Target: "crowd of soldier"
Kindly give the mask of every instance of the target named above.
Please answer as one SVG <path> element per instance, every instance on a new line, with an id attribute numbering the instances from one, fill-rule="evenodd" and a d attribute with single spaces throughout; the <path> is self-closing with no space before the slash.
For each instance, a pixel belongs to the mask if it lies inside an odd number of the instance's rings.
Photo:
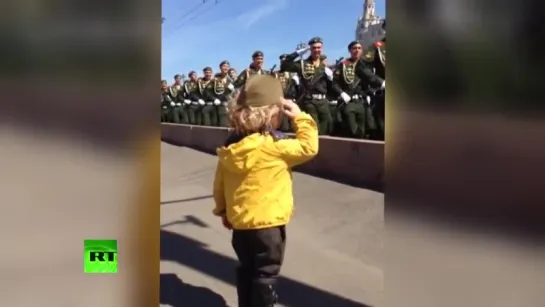
<path id="1" fill-rule="evenodd" d="M 341 59 L 331 66 L 327 65 L 327 58 L 322 54 L 323 40 L 317 37 L 310 40 L 307 47 L 280 56 L 280 70 L 263 70 L 264 54 L 260 50 L 252 53 L 252 63 L 238 75 L 230 66 L 229 61 L 222 61 L 219 66 L 219 72 L 214 75 L 211 67 L 203 68 L 203 76 L 199 78 L 194 70 L 188 74 L 189 80 L 184 82 L 181 75 L 175 75 L 174 85 L 168 86 L 166 80 L 162 81 L 161 118 L 163 122 L 197 125 L 228 127 L 227 103 L 246 82 L 250 78 L 255 75 L 269 74 L 278 79 L 282 85 L 286 99 L 291 99 L 314 118 L 318 125 L 320 134 L 354 138 L 380 140 L 384 140 L 385 96 L 385 38 L 365 49 L 355 40 L 348 45 L 349 56 L 345 59 Z M 294 132 L 290 122 L 286 117 L 279 129 L 285 132 Z M 302 57 L 307 52 L 311 52 L 307 58 Z"/>

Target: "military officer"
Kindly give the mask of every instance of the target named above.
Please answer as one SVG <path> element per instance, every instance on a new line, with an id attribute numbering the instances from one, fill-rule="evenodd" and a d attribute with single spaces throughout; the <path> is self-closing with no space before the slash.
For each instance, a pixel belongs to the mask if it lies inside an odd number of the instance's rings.
<path id="1" fill-rule="evenodd" d="M 386 51 L 386 34 L 381 41 L 376 42 L 369 46 L 364 54 L 364 59 L 374 70 L 377 76 L 385 80 Z M 377 91 L 372 97 L 372 108 L 374 117 L 376 120 L 380 129 L 380 134 L 375 138 L 384 139 L 385 127 L 385 91 Z M 386 21 L 384 21 L 382 25 L 384 33 L 386 32 Z"/>
<path id="2" fill-rule="evenodd" d="M 337 64 L 334 75 L 334 88 L 339 95 L 339 99 L 342 103 L 340 108 L 343 118 L 344 131 L 347 137 L 362 138 L 369 138 L 372 131 L 376 130 L 376 126 L 371 112 L 367 94 L 369 86 L 375 82 L 375 85 L 382 80 L 370 77 L 360 71 L 365 66 L 358 66 L 362 52 L 362 46 L 358 41 L 353 41 L 347 46 L 351 57 Z"/>
<path id="3" fill-rule="evenodd" d="M 248 68 L 243 70 L 238 76 L 233 84 L 237 89 L 245 85 L 246 81 L 251 77 L 255 75 L 267 74 L 270 73 L 263 69 L 264 57 L 263 52 L 259 51 L 255 51 L 252 55 L 252 62 Z"/>
<path id="4" fill-rule="evenodd" d="M 203 72 L 204 76 L 200 80 L 201 98 L 206 102 L 202 106 L 201 112 L 202 116 L 202 125 L 207 126 L 217 126 L 217 114 L 216 112 L 214 91 L 213 72 L 211 67 L 204 67 Z"/>
<path id="5" fill-rule="evenodd" d="M 234 83 L 234 79 L 235 81 L 237 77 L 237 73 L 235 69 L 234 68 L 230 68 L 229 71 L 229 76 Z"/>
<path id="6" fill-rule="evenodd" d="M 286 98 L 295 102 L 298 97 L 298 90 L 296 82 L 292 77 L 290 73 L 286 71 L 278 71 L 271 72 L 273 76 L 280 81 L 283 91 L 285 100 Z M 279 130 L 286 132 L 293 132 L 293 126 L 288 116 L 284 116 L 280 119 L 282 120 Z"/>
<path id="7" fill-rule="evenodd" d="M 328 133 L 332 119 L 328 101 L 326 96 L 328 89 L 332 82 L 333 78 L 333 72 L 326 66 L 322 62 L 320 58 L 323 47 L 323 42 L 321 38 L 315 37 L 310 40 L 307 47 L 298 50 L 288 55 L 285 60 L 281 62 L 281 70 L 291 72 L 297 72 L 300 86 L 303 93 L 300 98 L 300 104 L 303 110 L 311 115 L 317 123 L 319 130 L 319 134 L 323 135 Z M 295 61 L 297 57 L 301 56 L 310 50 L 310 55 L 306 59 L 302 59 Z"/>
<path id="8" fill-rule="evenodd" d="M 183 124 L 187 124 L 187 116 L 184 111 L 185 111 L 185 106 L 183 105 L 183 101 L 184 91 L 182 83 L 182 75 L 176 74 L 174 77 L 174 84 L 169 87 L 169 92 L 173 102 L 176 104 L 170 108 L 170 121 L 174 123 Z"/>
<path id="9" fill-rule="evenodd" d="M 194 125 L 201 125 L 202 121 L 201 110 L 202 107 L 205 103 L 201 97 L 199 80 L 196 71 L 192 71 L 188 73 L 189 79 L 184 85 L 184 91 L 186 95 L 184 102 L 186 104 L 186 108 L 188 116 L 188 120 L 189 124 Z"/>
<path id="10" fill-rule="evenodd" d="M 169 118 L 170 108 L 174 106 L 175 106 L 175 104 L 172 100 L 170 96 L 167 80 L 162 80 L 161 83 L 161 122 L 169 122 Z"/>
<path id="11" fill-rule="evenodd" d="M 212 94 L 215 97 L 214 102 L 217 118 L 214 122 L 221 127 L 228 127 L 227 107 L 227 103 L 235 89 L 230 78 L 228 74 L 230 67 L 229 61 L 222 61 L 219 66 L 221 71 L 215 75 L 211 86 L 213 87 Z"/>

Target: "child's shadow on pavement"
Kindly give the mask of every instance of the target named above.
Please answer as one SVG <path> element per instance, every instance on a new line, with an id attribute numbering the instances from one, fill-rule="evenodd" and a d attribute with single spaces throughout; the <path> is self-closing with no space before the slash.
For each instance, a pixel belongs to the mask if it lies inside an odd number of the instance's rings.
<path id="1" fill-rule="evenodd" d="M 160 274 L 160 303 L 170 305 L 176 307 L 180 307 L 184 306 L 189 307 L 197 306 L 216 307 L 224 307 L 228 305 L 222 296 L 205 287 L 197 287 L 185 283 L 174 274 L 168 273 L 170 274 Z"/>

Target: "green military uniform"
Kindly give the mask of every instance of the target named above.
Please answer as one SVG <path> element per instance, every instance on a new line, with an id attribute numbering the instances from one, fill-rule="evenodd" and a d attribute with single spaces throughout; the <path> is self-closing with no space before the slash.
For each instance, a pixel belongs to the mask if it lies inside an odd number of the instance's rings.
<path id="1" fill-rule="evenodd" d="M 385 80 L 386 51 L 386 37 L 382 41 L 376 42 L 367 48 L 366 52 L 364 53 L 363 58 L 374 71 L 376 75 Z M 380 129 L 381 135 L 377 137 L 384 139 L 385 127 L 385 92 L 381 91 L 372 97 L 373 110 L 373 114 L 377 122 Z M 384 31 L 387 23 L 386 22 L 384 20 L 383 26 Z"/>
<path id="2" fill-rule="evenodd" d="M 245 69 L 241 72 L 233 83 L 234 87 L 238 89 L 245 85 L 247 80 L 253 76 L 256 75 L 268 74 L 271 73 L 263 69 L 258 64 L 259 58 L 262 61 L 264 54 L 260 51 L 255 51 L 252 56 L 253 63 L 248 67 L 250 68 Z"/>
<path id="3" fill-rule="evenodd" d="M 189 73 L 190 79 L 184 85 L 184 90 L 186 98 L 190 103 L 186 103 L 186 108 L 188 116 L 188 120 L 189 124 L 194 125 L 201 125 L 202 121 L 201 110 L 202 106 L 199 102 L 200 99 L 204 103 L 201 97 L 201 93 L 199 81 L 196 77 L 196 72 L 192 71 Z"/>
<path id="4" fill-rule="evenodd" d="M 334 81 L 338 94 L 344 93 L 350 97 L 350 101 L 346 102 L 340 97 L 337 101 L 341 102 L 340 109 L 343 119 L 343 129 L 345 136 L 356 138 L 368 138 L 371 131 L 377 129 L 367 99 L 366 89 L 368 86 L 367 80 L 362 80 L 356 73 L 358 60 L 347 59 L 338 64 L 336 68 Z"/>
<path id="5" fill-rule="evenodd" d="M 187 124 L 188 122 L 187 115 L 185 111 L 185 106 L 183 102 L 184 98 L 184 89 L 182 84 L 176 83 L 169 87 L 169 93 L 175 105 L 170 108 L 170 121 L 174 123 L 181 124 Z"/>
<path id="6" fill-rule="evenodd" d="M 217 118 L 214 122 L 215 122 L 217 126 L 224 127 L 228 127 L 227 104 L 230 98 L 230 94 L 234 91 L 234 87 L 231 83 L 230 78 L 227 74 L 225 76 L 218 72 L 214 78 L 211 85 L 212 87 L 212 91 L 211 95 L 214 97 L 215 107 Z"/>
<path id="7" fill-rule="evenodd" d="M 298 97 L 298 86 L 294 79 L 293 80 L 294 73 L 290 73 L 285 71 L 283 72 L 278 71 L 271 74 L 280 81 L 283 91 L 285 100 L 286 98 L 295 102 Z M 286 132 L 293 132 L 293 125 L 289 117 L 283 115 L 279 130 Z"/>
<path id="8" fill-rule="evenodd" d="M 173 107 L 175 105 L 170 96 L 170 94 L 168 88 L 167 82 L 166 80 L 162 80 L 161 89 L 161 122 L 169 122 L 169 111 L 171 107 L 171 102 Z"/>
<path id="9" fill-rule="evenodd" d="M 201 113 L 202 119 L 202 125 L 207 126 L 217 126 L 217 117 L 216 108 L 214 104 L 214 100 L 216 99 L 214 95 L 214 76 L 207 77 L 207 73 L 212 73 L 212 69 L 209 67 L 205 67 L 203 71 L 205 75 L 204 77 L 200 79 L 200 91 L 203 102 L 204 100 L 204 105 L 202 105 Z"/>
<path id="10" fill-rule="evenodd" d="M 291 72 L 297 73 L 300 81 L 301 90 L 303 93 L 300 98 L 299 103 L 303 111 L 307 112 L 316 121 L 319 130 L 319 134 L 324 135 L 329 132 L 332 120 L 327 95 L 328 88 L 331 84 L 332 80 L 332 71 L 319 60 L 316 64 L 311 57 L 306 58 L 296 62 L 295 59 L 301 54 L 294 52 L 286 57 L 286 58 L 281 64 L 281 70 Z M 321 44 L 322 40 L 319 38 L 314 38 L 309 41 L 308 45 Z"/>

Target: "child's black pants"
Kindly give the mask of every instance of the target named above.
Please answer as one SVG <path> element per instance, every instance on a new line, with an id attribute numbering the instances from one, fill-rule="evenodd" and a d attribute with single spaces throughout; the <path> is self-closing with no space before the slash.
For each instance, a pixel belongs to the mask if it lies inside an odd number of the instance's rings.
<path id="1" fill-rule="evenodd" d="M 285 226 L 277 226 L 268 228 L 252 230 L 234 230 L 232 237 L 232 244 L 239 261 L 239 265 L 236 272 L 237 278 L 237 290 L 239 307 L 273 307 L 277 300 L 275 288 L 276 278 L 279 274 L 281 266 L 283 261 L 286 241 L 286 233 Z"/>

